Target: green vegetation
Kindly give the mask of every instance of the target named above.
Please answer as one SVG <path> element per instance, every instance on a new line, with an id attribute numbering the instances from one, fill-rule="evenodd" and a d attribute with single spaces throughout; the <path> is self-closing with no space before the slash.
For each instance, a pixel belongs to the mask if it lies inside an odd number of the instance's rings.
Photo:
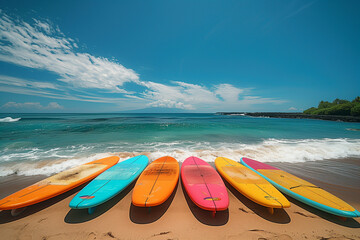
<path id="1" fill-rule="evenodd" d="M 320 102 L 317 108 L 316 107 L 312 107 L 308 109 L 303 112 L 304 114 L 321 115 L 334 115 L 351 116 L 349 115 L 356 116 L 360 116 L 360 97 L 358 96 L 352 101 L 345 100 L 339 99 L 335 99 L 333 102 L 323 101 Z"/>

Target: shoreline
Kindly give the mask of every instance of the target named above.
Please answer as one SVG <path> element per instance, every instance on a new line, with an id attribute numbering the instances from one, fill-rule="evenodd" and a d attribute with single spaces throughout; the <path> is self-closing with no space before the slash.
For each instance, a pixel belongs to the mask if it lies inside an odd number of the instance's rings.
<path id="1" fill-rule="evenodd" d="M 329 115 L 313 115 L 300 113 L 278 112 L 218 112 L 215 114 L 226 115 L 238 115 L 255 117 L 259 117 L 280 118 L 301 119 L 312 119 L 323 120 L 333 121 L 354 122 L 360 122 L 360 117 L 351 116 Z"/>
<path id="2" fill-rule="evenodd" d="M 8 211 L 0 211 L 0 234 L 6 239 L 46 239 L 50 240 L 61 239 L 186 239 L 281 239 L 360 239 L 360 218 L 343 221 L 334 216 L 308 206 L 290 198 L 291 207 L 286 209 L 276 209 L 273 215 L 269 214 L 267 209 L 247 199 L 228 184 L 226 184 L 229 194 L 230 204 L 228 211 L 218 212 L 214 219 L 209 212 L 200 209 L 193 204 L 182 187 L 180 179 L 177 187 L 168 201 L 158 207 L 153 207 L 151 211 L 133 206 L 130 201 L 134 183 L 113 199 L 98 207 L 93 215 L 88 215 L 84 210 L 71 210 L 68 205 L 73 196 L 82 188 L 80 187 L 54 198 L 27 208 L 19 217 L 11 217 Z M 348 168 L 360 168 L 360 158 L 355 158 L 324 160 L 307 163 L 287 163 L 275 162 L 271 164 L 316 184 L 346 201 L 359 210 L 360 206 L 360 190 L 356 183 L 356 179 L 352 180 L 353 185 L 343 186 L 352 179 L 339 180 L 339 175 L 328 176 L 334 167 L 341 167 L 347 164 Z M 0 180 L 0 191 L 15 192 L 17 188 L 23 188 L 48 176 L 43 175 L 31 176 L 21 176 L 11 175 Z M 325 170 L 322 172 L 317 171 L 322 165 Z"/>

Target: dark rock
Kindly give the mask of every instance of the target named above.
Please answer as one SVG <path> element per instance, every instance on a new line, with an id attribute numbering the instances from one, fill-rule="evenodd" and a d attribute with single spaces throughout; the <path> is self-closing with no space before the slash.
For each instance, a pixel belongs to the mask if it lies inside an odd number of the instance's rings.
<path id="1" fill-rule="evenodd" d="M 260 117 L 281 118 L 287 118 L 308 119 L 314 119 L 325 120 L 334 121 L 353 122 L 360 122 L 360 117 L 351 116 L 329 115 L 314 115 L 299 113 L 274 112 L 251 112 L 253 113 L 245 112 L 219 112 L 216 114 L 225 115 L 242 115 L 256 117 Z"/>

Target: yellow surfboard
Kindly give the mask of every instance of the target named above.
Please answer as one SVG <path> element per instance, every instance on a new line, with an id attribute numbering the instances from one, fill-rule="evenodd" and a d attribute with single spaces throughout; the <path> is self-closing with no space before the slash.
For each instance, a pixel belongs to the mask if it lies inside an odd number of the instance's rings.
<path id="1" fill-rule="evenodd" d="M 282 192 L 304 203 L 321 210 L 338 216 L 347 218 L 348 217 L 354 218 L 355 217 L 360 217 L 360 212 L 354 208 L 344 201 L 328 192 L 313 184 L 286 172 L 276 168 L 270 165 L 263 163 L 247 158 L 242 158 L 241 163 L 248 168 L 253 170 L 266 179 Z"/>
<path id="2" fill-rule="evenodd" d="M 230 159 L 223 157 L 219 157 L 215 159 L 215 164 L 216 168 L 224 179 L 232 185 L 235 189 L 248 198 L 258 204 L 263 206 L 268 207 L 271 213 L 273 212 L 273 208 L 286 208 L 290 207 L 290 203 L 275 187 L 262 177 L 246 167 L 239 163 Z"/>

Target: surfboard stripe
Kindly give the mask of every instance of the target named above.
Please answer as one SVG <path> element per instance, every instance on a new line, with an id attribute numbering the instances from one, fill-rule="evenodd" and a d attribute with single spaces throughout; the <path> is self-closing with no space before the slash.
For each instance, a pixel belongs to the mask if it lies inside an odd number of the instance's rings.
<path id="1" fill-rule="evenodd" d="M 50 185 L 48 184 L 49 185 L 45 185 L 36 189 L 32 191 L 27 193 L 20 196 L 18 197 L 21 198 L 28 195 L 40 190 Z"/>
<path id="2" fill-rule="evenodd" d="M 206 162 L 197 157 L 191 156 L 186 159 L 183 163 L 181 169 L 181 177 L 182 183 L 190 199 L 199 207 L 205 210 L 211 211 L 214 213 L 218 211 L 222 211 L 227 209 L 229 204 L 229 199 L 227 190 L 222 179 L 215 169 Z"/>
<path id="3" fill-rule="evenodd" d="M 329 199 L 330 196 L 333 197 L 333 195 L 324 195 L 323 192 L 321 194 L 318 192 L 311 189 L 311 188 L 320 189 L 327 193 L 325 190 L 320 187 L 317 186 L 310 183 L 308 185 L 304 185 L 300 183 L 305 182 L 305 180 L 299 179 L 295 176 L 290 180 L 295 183 L 299 183 L 299 185 L 287 188 L 290 190 L 294 188 L 298 188 L 298 187 L 303 185 L 306 190 L 312 193 L 313 197 L 315 195 L 320 199 L 322 199 L 328 201 L 341 208 L 344 206 L 338 203 L 340 202 L 333 201 L 330 197 Z M 283 171 L 277 168 L 277 171 L 280 171 L 285 172 Z M 262 169 L 258 169 L 258 171 L 262 172 Z M 292 174 L 291 176 L 293 176 Z M 300 180 L 302 181 L 299 181 Z"/>
<path id="4" fill-rule="evenodd" d="M 11 201 L 9 200 L 6 201 L 0 204 L 0 206 L 1 206 Z"/>
<path id="5" fill-rule="evenodd" d="M 201 174 L 201 176 L 206 187 L 211 198 L 215 208 L 215 211 L 217 211 L 217 207 L 213 197 L 209 188 L 206 181 L 205 180 L 203 176 L 202 172 L 194 158 L 193 156 L 192 158 L 193 162 L 194 162 L 198 169 Z"/>
<path id="6" fill-rule="evenodd" d="M 89 194 L 89 196 L 92 196 L 102 188 L 108 183 L 112 180 L 109 180 L 100 187 L 93 192 L 94 193 Z M 84 200 L 83 200 L 77 204 L 76 207 L 79 207 L 80 204 L 84 202 Z"/>
<path id="7" fill-rule="evenodd" d="M 299 185 L 297 186 L 291 187 L 288 189 L 292 189 L 300 187 L 308 188 L 306 189 L 311 192 L 314 195 L 318 196 L 318 197 L 326 200 L 333 203 L 335 205 L 339 207 L 340 208 L 342 207 L 339 203 L 332 200 L 333 199 L 327 198 L 327 197 L 323 195 L 318 193 L 318 192 L 312 190 L 309 188 L 315 188 L 324 190 L 322 188 L 314 185 L 315 186 L 309 185 Z"/>
<path id="8" fill-rule="evenodd" d="M 146 204 L 149 198 L 149 197 L 151 194 L 158 180 L 161 173 L 162 168 L 163 170 L 164 165 L 166 162 L 168 158 L 166 155 L 165 160 L 162 165 L 159 171 L 158 170 L 157 176 L 151 189 L 148 195 L 148 196 L 145 201 L 145 206 L 146 208 Z"/>
<path id="9" fill-rule="evenodd" d="M 169 156 L 163 156 L 151 162 L 142 173 L 139 177 L 136 183 L 132 193 L 132 205 L 139 207 L 151 207 L 158 206 L 166 201 L 170 197 L 174 190 L 177 185 L 179 178 L 179 165 L 178 161 L 174 158 Z"/>

